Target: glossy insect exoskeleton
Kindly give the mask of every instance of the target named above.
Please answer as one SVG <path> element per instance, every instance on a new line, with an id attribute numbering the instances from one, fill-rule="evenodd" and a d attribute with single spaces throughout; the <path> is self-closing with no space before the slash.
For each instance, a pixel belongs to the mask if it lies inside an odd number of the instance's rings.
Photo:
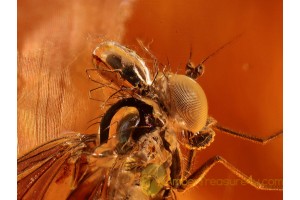
<path id="1" fill-rule="evenodd" d="M 216 120 L 208 115 L 208 105 L 205 93 L 199 84 L 194 80 L 203 73 L 204 68 L 203 64 L 206 59 L 200 64 L 195 66 L 189 61 L 186 67 L 186 75 L 180 75 L 167 72 L 156 71 L 152 74 L 143 60 L 133 51 L 115 42 L 109 41 L 102 43 L 93 51 L 93 58 L 97 73 L 108 72 L 118 76 L 125 82 L 118 90 L 109 96 L 107 100 L 121 94 L 120 98 L 108 107 L 101 119 L 99 133 L 91 135 L 77 134 L 72 134 L 49 142 L 36 148 L 18 159 L 18 199 L 34 199 L 53 198 L 62 185 L 69 187 L 61 193 L 60 199 L 176 199 L 174 191 L 182 192 L 198 184 L 216 163 L 220 163 L 246 182 L 258 189 L 269 190 L 280 190 L 280 188 L 274 188 L 266 186 L 244 174 L 220 156 L 212 157 L 192 173 L 191 168 L 196 151 L 209 147 L 215 136 L 214 129 L 254 142 L 265 143 L 283 133 L 281 131 L 264 139 L 233 131 L 225 128 L 218 124 Z M 181 151 L 182 146 L 189 151 L 188 163 L 184 164 Z M 117 122 L 116 128 L 112 129 L 114 122 Z M 148 48 L 143 48 L 149 53 Z M 108 87 L 110 84 L 102 84 Z"/>

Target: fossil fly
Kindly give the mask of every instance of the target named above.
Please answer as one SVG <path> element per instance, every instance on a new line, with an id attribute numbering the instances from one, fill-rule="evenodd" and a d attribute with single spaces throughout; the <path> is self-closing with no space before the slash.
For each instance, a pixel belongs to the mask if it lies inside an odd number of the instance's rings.
<path id="1" fill-rule="evenodd" d="M 264 144 L 281 135 L 282 130 L 265 138 L 260 138 L 231 130 L 222 126 L 212 117 L 208 115 L 208 105 L 204 89 L 194 80 L 203 74 L 205 60 L 196 66 L 189 61 L 186 66 L 186 74 L 182 75 L 158 70 L 156 59 L 144 45 L 144 50 L 149 53 L 154 60 L 155 73 L 151 73 L 144 60 L 132 50 L 113 41 L 107 41 L 99 44 L 93 53 L 94 71 L 101 73 L 108 73 L 107 79 L 112 80 L 116 75 L 122 83 L 115 90 L 107 99 L 104 104 L 113 98 L 118 99 L 110 105 L 101 118 L 99 129 L 99 133 L 89 135 L 78 133 L 72 133 L 46 143 L 18 158 L 18 199 L 45 199 L 49 198 L 70 199 L 107 199 L 111 200 L 124 199 L 176 199 L 175 191 L 182 192 L 196 186 L 218 162 L 245 182 L 258 189 L 265 190 L 281 190 L 281 188 L 271 187 L 249 177 L 221 156 L 215 156 L 207 160 L 203 165 L 192 171 L 192 167 L 196 152 L 206 148 L 213 142 L 216 130 L 253 142 Z M 182 147 L 190 153 L 186 163 L 182 160 Z M 124 113 L 118 118 L 116 128 L 112 128 L 115 118 L 120 112 Z M 95 80 L 89 78 L 104 87 L 111 87 L 110 83 L 102 83 Z"/>

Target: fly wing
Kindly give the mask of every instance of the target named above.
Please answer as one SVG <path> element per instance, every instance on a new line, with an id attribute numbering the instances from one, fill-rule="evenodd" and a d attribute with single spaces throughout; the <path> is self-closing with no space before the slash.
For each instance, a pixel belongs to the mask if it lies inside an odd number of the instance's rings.
<path id="1" fill-rule="evenodd" d="M 17 183 L 18 189 L 17 194 L 19 199 L 99 199 L 103 195 L 102 190 L 105 186 L 107 179 L 107 173 L 113 162 L 113 161 L 108 162 L 104 159 L 110 159 L 109 155 L 103 158 L 99 158 L 99 154 L 95 154 L 96 148 L 100 151 L 97 143 L 99 135 L 95 134 L 88 135 L 77 133 L 73 133 L 46 143 L 38 147 L 19 158 L 17 162 L 18 170 L 18 179 Z"/>

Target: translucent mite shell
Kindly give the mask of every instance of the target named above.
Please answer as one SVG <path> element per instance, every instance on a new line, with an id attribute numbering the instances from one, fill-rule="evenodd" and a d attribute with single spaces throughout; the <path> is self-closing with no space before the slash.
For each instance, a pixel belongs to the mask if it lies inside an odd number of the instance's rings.
<path id="1" fill-rule="evenodd" d="M 151 85 L 150 75 L 149 71 L 145 63 L 134 51 L 122 46 L 115 42 L 111 41 L 107 41 L 102 43 L 94 50 L 93 55 L 95 64 L 98 68 L 100 62 L 104 62 L 109 69 L 113 71 L 119 71 L 122 77 L 128 81 L 135 86 L 140 83 L 144 85 Z"/>

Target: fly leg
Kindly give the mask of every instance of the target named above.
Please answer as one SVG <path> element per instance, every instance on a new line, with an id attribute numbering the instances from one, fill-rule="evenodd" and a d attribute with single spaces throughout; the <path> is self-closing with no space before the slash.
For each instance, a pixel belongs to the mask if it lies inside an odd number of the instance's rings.
<path id="1" fill-rule="evenodd" d="M 184 178 L 188 177 L 190 174 L 190 172 L 193 166 L 196 154 L 196 150 L 192 149 L 190 149 L 188 154 L 188 158 L 186 167 L 184 173 Z"/>
<path id="2" fill-rule="evenodd" d="M 273 187 L 268 185 L 263 184 L 257 181 L 252 179 L 252 177 L 245 174 L 238 169 L 230 163 L 220 156 L 214 156 L 208 160 L 199 168 L 192 174 L 186 179 L 182 182 L 178 188 L 177 187 L 178 191 L 184 191 L 197 185 L 206 175 L 212 168 L 214 166 L 218 163 L 222 164 L 225 167 L 230 171 L 248 184 L 256 188 L 256 189 L 265 190 L 282 190 L 282 188 Z"/>
<path id="3" fill-rule="evenodd" d="M 264 138 L 262 138 L 254 136 L 239 132 L 231 130 L 227 128 L 225 128 L 218 124 L 216 124 L 213 128 L 220 130 L 222 132 L 232 135 L 236 137 L 238 137 L 242 139 L 248 140 L 248 141 L 261 144 L 265 144 L 269 142 L 274 139 L 283 134 L 283 131 L 281 130 L 274 134 L 268 136 Z"/>

